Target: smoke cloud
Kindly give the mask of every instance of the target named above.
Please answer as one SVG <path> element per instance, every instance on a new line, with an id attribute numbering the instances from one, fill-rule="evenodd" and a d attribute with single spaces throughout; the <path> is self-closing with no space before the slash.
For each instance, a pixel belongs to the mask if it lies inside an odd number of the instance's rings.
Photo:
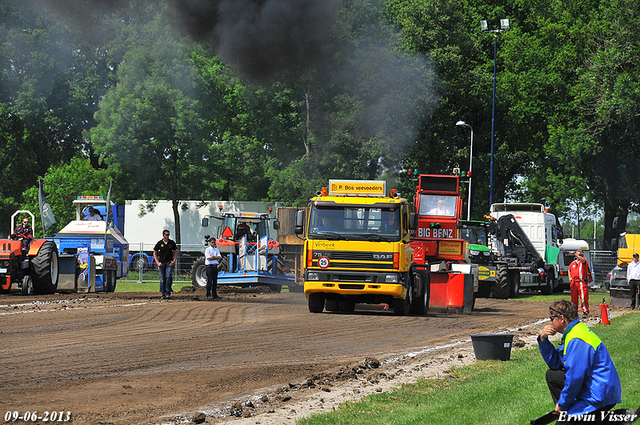
<path id="1" fill-rule="evenodd" d="M 254 82 L 265 82 L 284 75 L 293 77 L 317 65 L 322 57 L 322 50 L 329 40 L 330 29 L 335 19 L 338 4 L 336 0 L 168 0 L 175 9 L 183 27 L 195 40 L 208 42 L 215 46 L 218 55 L 227 62 L 237 67 L 239 71 Z"/>

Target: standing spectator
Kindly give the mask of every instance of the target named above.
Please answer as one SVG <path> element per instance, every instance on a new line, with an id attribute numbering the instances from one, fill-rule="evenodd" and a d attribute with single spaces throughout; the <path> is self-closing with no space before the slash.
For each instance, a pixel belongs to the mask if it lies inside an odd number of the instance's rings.
<path id="1" fill-rule="evenodd" d="M 206 293 L 207 299 L 218 299 L 222 298 L 217 295 L 217 279 L 219 262 L 222 258 L 219 250 L 216 246 L 216 240 L 212 236 L 209 240 L 209 245 L 205 251 L 205 263 L 207 276 Z"/>
<path id="2" fill-rule="evenodd" d="M 571 294 L 571 300 L 576 306 L 581 308 L 583 315 L 583 319 L 588 317 L 589 313 L 589 297 L 588 284 L 593 281 L 588 262 L 584 256 L 582 250 L 577 250 L 574 254 L 576 259 L 570 264 L 569 269 L 571 280 L 570 284 Z"/>
<path id="3" fill-rule="evenodd" d="M 22 242 L 21 249 L 25 252 L 33 239 L 33 228 L 29 225 L 29 221 L 28 217 L 24 217 L 21 224 L 17 226 L 17 227 L 14 233 L 16 240 L 20 240 Z"/>
<path id="4" fill-rule="evenodd" d="M 566 300 L 555 301 L 549 308 L 551 324 L 545 326 L 537 340 L 541 355 L 549 367 L 545 377 L 554 402 L 556 411 L 563 411 L 570 415 L 594 413 L 599 421 L 601 417 L 599 412 L 609 410 L 617 403 L 621 403 L 621 383 L 613 362 L 603 342 L 583 323 L 579 321 L 576 305 Z M 557 333 L 562 333 L 561 345 L 557 349 L 547 338 Z"/>
<path id="5" fill-rule="evenodd" d="M 631 296 L 631 309 L 633 310 L 640 307 L 636 305 L 636 295 L 638 291 L 640 284 L 640 267 L 639 254 L 634 252 L 633 257 L 633 261 L 628 264 L 627 269 L 627 278 L 630 290 Z"/>
<path id="6" fill-rule="evenodd" d="M 162 294 L 162 299 L 169 299 L 172 291 L 172 270 L 177 258 L 178 249 L 176 243 L 169 238 L 170 234 L 169 230 L 165 229 L 163 232 L 163 238 L 154 246 L 154 258 L 159 267 L 160 281 L 160 291 Z"/>

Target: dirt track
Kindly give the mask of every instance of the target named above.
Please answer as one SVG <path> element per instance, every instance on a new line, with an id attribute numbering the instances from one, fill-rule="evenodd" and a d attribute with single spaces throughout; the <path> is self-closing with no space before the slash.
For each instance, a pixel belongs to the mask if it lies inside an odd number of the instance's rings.
<path id="1" fill-rule="evenodd" d="M 300 401 L 298 393 L 286 394 L 288 388 L 310 387 L 322 391 L 319 379 L 323 372 L 341 370 L 352 372 L 352 365 L 362 364 L 365 358 L 387 359 L 426 349 L 468 339 L 470 334 L 510 331 L 548 317 L 548 303 L 479 299 L 472 315 L 450 315 L 433 311 L 426 317 L 398 317 L 378 306 L 369 306 L 350 314 L 309 314 L 303 294 L 279 294 L 257 291 L 253 292 L 223 293 L 222 301 L 203 301 L 202 294 L 178 293 L 169 301 L 160 300 L 158 294 L 83 294 L 23 297 L 16 295 L 0 295 L 0 366 L 2 373 L 0 383 L 0 416 L 7 411 L 70 411 L 75 424 L 156 424 L 166 422 L 173 415 L 194 413 L 203 410 L 216 411 L 215 406 L 232 405 L 235 399 L 246 399 L 253 394 L 268 394 L 276 402 Z M 215 423 L 225 420 L 209 415 L 205 423 Z M 262 400 L 267 407 L 267 395 Z"/>

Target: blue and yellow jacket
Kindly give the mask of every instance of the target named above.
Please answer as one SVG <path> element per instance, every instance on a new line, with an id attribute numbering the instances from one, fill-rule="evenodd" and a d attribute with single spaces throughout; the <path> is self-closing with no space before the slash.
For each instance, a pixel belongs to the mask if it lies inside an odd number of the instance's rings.
<path id="1" fill-rule="evenodd" d="M 571 322 L 563 334 L 560 347 L 555 348 L 550 341 L 538 339 L 538 343 L 541 354 L 545 361 L 551 369 L 565 369 L 565 383 L 558 402 L 560 409 L 565 411 L 569 414 L 581 414 L 588 413 L 608 405 L 621 403 L 621 385 L 617 371 L 606 348 L 600 339 L 586 326 L 577 319 Z"/>

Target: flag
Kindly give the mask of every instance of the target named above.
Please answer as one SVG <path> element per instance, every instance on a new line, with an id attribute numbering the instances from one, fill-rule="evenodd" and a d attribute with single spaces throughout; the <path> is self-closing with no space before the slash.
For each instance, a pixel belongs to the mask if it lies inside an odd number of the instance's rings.
<path id="1" fill-rule="evenodd" d="M 111 180 L 106 200 L 106 214 L 105 221 L 107 224 L 107 228 L 110 222 L 111 210 L 110 198 L 113 181 L 114 180 Z"/>
<path id="2" fill-rule="evenodd" d="M 57 223 L 52 211 L 45 197 L 43 189 L 43 183 L 42 179 L 39 179 L 39 207 L 43 225 L 43 235 L 50 226 Z"/>

